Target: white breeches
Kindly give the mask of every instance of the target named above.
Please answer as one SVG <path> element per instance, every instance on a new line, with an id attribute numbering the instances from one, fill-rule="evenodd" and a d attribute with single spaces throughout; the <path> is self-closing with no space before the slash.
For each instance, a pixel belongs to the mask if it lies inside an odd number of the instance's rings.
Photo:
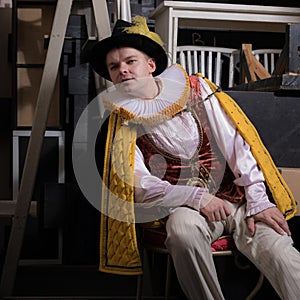
<path id="1" fill-rule="evenodd" d="M 224 221 L 208 223 L 197 211 L 184 207 L 176 208 L 170 215 L 166 225 L 167 233 L 166 245 L 172 257 L 176 271 L 178 279 L 183 290 L 190 300 L 209 299 L 213 300 L 224 299 L 218 280 L 211 250 L 211 243 L 223 234 L 232 234 L 236 245 L 240 252 L 244 254 L 266 277 L 281 298 L 285 300 L 298 300 L 300 296 L 300 253 L 294 248 L 292 239 L 287 235 L 280 235 L 263 223 L 256 223 L 256 234 L 252 237 L 250 237 L 245 219 L 245 204 L 238 204 L 227 202 L 231 210 L 231 215 Z"/>

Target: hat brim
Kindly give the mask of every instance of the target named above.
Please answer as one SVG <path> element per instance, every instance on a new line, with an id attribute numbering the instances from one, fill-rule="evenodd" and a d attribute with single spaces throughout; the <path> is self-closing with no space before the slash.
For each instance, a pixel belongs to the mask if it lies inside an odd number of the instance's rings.
<path id="1" fill-rule="evenodd" d="M 166 68 L 168 63 L 168 59 L 164 49 L 159 45 L 147 37 L 139 34 L 127 34 L 127 36 L 115 36 L 109 37 L 98 42 L 93 48 L 91 52 L 89 60 L 95 72 L 107 80 L 111 81 L 107 68 L 106 63 L 106 56 L 109 51 L 114 48 L 123 46 L 126 47 L 131 47 L 141 51 L 148 55 L 150 57 L 154 58 L 156 63 L 156 69 L 152 76 L 156 76 L 163 72 Z"/>

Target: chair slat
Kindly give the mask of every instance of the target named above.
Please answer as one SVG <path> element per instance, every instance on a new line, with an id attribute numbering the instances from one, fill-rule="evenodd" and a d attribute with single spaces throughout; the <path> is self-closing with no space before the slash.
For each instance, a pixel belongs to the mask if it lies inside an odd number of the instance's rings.
<path id="1" fill-rule="evenodd" d="M 205 51 L 203 50 L 199 53 L 201 53 L 201 63 L 200 67 L 201 73 L 205 76 L 206 76 L 205 67 L 206 66 L 205 61 Z"/>
<path id="2" fill-rule="evenodd" d="M 207 76 L 209 80 L 213 81 L 212 74 L 212 53 L 210 50 L 208 53 L 208 64 L 207 62 L 208 68 L 208 72 Z"/>
<path id="3" fill-rule="evenodd" d="M 188 73 L 191 74 L 192 72 L 192 64 L 191 55 L 191 51 L 187 51 L 187 65 Z"/>
<path id="4" fill-rule="evenodd" d="M 263 55 L 263 59 L 265 68 L 267 71 L 268 72 L 270 73 L 268 60 L 268 56 L 267 53 L 264 53 Z"/>
<path id="5" fill-rule="evenodd" d="M 194 66 L 193 71 L 194 75 L 195 74 L 199 72 L 198 65 L 198 58 L 197 51 L 193 51 L 193 68 Z"/>
<path id="6" fill-rule="evenodd" d="M 277 59 L 278 59 L 282 51 L 281 49 L 254 49 L 256 50 L 252 50 L 252 52 L 256 59 L 261 62 L 265 69 L 266 69 L 268 73 L 272 74 L 275 68 Z"/>
<path id="7" fill-rule="evenodd" d="M 220 85 L 222 81 L 222 70 L 224 69 L 223 64 L 225 60 L 229 60 L 228 75 L 228 87 L 232 87 L 234 84 L 234 75 L 235 65 L 239 59 L 239 50 L 232 48 L 217 47 L 205 46 L 200 46 L 187 45 L 183 46 L 177 46 L 177 60 L 187 71 L 189 75 L 194 74 L 199 72 L 212 81 L 218 85 Z"/>
<path id="8" fill-rule="evenodd" d="M 221 52 L 217 52 L 217 54 L 215 66 L 215 84 L 219 86 L 221 82 L 222 63 L 221 56 Z"/>

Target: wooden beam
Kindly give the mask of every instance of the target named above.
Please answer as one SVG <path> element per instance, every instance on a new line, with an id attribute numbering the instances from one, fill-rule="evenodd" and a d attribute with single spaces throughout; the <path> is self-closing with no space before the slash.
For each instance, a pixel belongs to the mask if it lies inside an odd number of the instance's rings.
<path id="1" fill-rule="evenodd" d="M 252 53 L 252 44 L 242 44 L 242 52 L 244 61 L 243 62 L 243 67 L 245 68 L 245 72 L 247 77 L 247 81 L 255 81 L 270 78 L 271 76 L 266 70 L 262 64 L 258 61 Z"/>
<path id="2" fill-rule="evenodd" d="M 262 64 L 256 59 L 254 55 L 251 56 L 252 67 L 255 74 L 257 78 L 256 80 L 260 80 L 268 78 L 272 77 L 271 76 L 266 70 Z"/>
<path id="3" fill-rule="evenodd" d="M 247 77 L 247 81 L 256 81 L 256 76 L 252 66 L 253 62 L 251 58 L 252 54 L 252 45 L 250 44 L 242 44 L 242 50 L 243 56 L 245 60 L 246 66 L 244 65 Z"/>
<path id="4" fill-rule="evenodd" d="M 98 36 L 98 40 L 101 40 L 110 36 L 111 34 L 110 22 L 109 19 L 107 5 L 107 1 L 105 0 L 93 0 L 93 5 L 95 20 Z"/>

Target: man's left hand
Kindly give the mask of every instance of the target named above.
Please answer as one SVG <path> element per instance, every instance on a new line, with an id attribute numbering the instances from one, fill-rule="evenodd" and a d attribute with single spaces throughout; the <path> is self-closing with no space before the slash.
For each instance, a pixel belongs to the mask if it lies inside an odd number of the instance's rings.
<path id="1" fill-rule="evenodd" d="M 250 232 L 251 236 L 254 236 L 256 228 L 256 227 L 255 223 L 260 222 L 262 222 L 268 225 L 272 228 L 277 232 L 282 235 L 286 233 L 291 236 L 291 233 L 288 225 L 282 214 L 278 209 L 277 207 L 271 207 L 255 215 L 251 216 L 246 219 L 247 225 Z"/>

